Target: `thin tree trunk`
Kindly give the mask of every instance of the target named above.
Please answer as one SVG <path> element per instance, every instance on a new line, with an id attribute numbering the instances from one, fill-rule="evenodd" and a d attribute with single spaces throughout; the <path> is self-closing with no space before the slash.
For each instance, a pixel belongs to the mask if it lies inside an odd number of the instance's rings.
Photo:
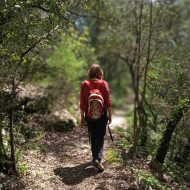
<path id="1" fill-rule="evenodd" d="M 10 167 L 10 160 L 7 155 L 3 144 L 2 128 L 3 127 L 0 127 L 0 171 L 7 173 Z"/>
<path id="2" fill-rule="evenodd" d="M 2 130 L 2 127 L 0 127 L 0 167 L 2 163 L 2 159 L 3 161 L 5 157 L 5 152 L 3 144 Z"/>
<path id="3" fill-rule="evenodd" d="M 141 112 L 140 119 L 140 125 L 142 126 L 141 133 L 141 141 L 140 146 L 144 147 L 146 146 L 147 138 L 148 138 L 147 131 L 148 130 L 147 127 L 147 115 L 145 111 L 144 107 L 141 107 L 140 112 Z"/>
<path id="4" fill-rule="evenodd" d="M 134 134 L 133 135 L 133 152 L 136 152 L 138 143 L 138 138 L 137 134 L 138 122 L 137 112 L 138 106 L 137 108 L 138 103 L 136 99 L 136 98 L 135 96 L 134 106 L 133 121 Z"/>
<path id="5" fill-rule="evenodd" d="M 14 140 L 14 136 L 13 121 L 14 105 L 15 104 L 16 92 L 15 93 L 16 89 L 15 78 L 14 78 L 12 83 L 12 87 L 11 102 L 9 113 L 9 122 L 10 138 L 11 154 L 12 169 L 14 173 L 15 171 L 15 174 L 17 170 L 16 167 L 15 153 Z"/>
<path id="6" fill-rule="evenodd" d="M 167 126 L 162 139 L 161 142 L 161 143 L 157 152 L 155 159 L 155 161 L 157 161 L 162 164 L 164 163 L 165 158 L 168 151 L 172 135 L 175 128 L 178 122 L 176 121 L 170 121 L 167 125 Z"/>
<path id="7" fill-rule="evenodd" d="M 10 137 L 11 155 L 12 171 L 15 172 L 17 171 L 16 166 L 15 152 L 14 141 L 14 133 L 13 122 L 14 112 L 16 96 L 16 90 L 19 84 L 20 83 L 15 81 L 17 81 L 17 77 L 18 71 L 22 63 L 25 56 L 40 43 L 45 39 L 47 39 L 53 32 L 57 30 L 59 26 L 58 25 L 48 33 L 43 36 L 39 39 L 27 49 L 27 50 L 20 54 L 20 57 L 15 69 L 12 80 L 12 88 L 11 99 L 11 103 L 9 111 L 9 123 Z"/>
<path id="8" fill-rule="evenodd" d="M 188 110 L 190 102 L 188 102 L 188 103 L 176 111 L 172 118 L 168 123 L 166 127 L 166 129 L 161 140 L 161 143 L 159 147 L 155 157 L 153 161 L 159 162 L 159 163 L 163 164 L 169 148 L 171 139 L 174 131 L 177 125 L 180 121 L 182 118 L 184 113 Z"/>
<path id="9" fill-rule="evenodd" d="M 150 16 L 149 25 L 149 29 L 148 44 L 147 51 L 146 62 L 144 72 L 144 79 L 143 83 L 144 81 L 142 96 L 141 104 L 145 103 L 144 102 L 145 96 L 146 95 L 147 81 L 148 67 L 150 63 L 151 59 L 150 56 L 151 58 L 151 44 L 153 29 L 152 14 L 152 12 L 153 6 L 151 1 L 150 5 L 150 9 L 149 18 Z"/>
<path id="10" fill-rule="evenodd" d="M 10 108 L 9 119 L 10 133 L 10 138 L 11 152 L 11 156 L 12 168 L 13 172 L 16 172 L 16 165 L 15 154 L 14 139 L 13 123 L 13 110 L 14 109 Z"/>
<path id="11" fill-rule="evenodd" d="M 137 49 L 136 54 L 137 58 L 133 60 L 135 60 L 137 61 L 133 64 L 135 68 L 134 71 L 134 91 L 135 95 L 134 108 L 134 134 L 133 151 L 136 152 L 137 150 L 138 143 L 139 141 L 140 131 L 141 131 L 139 123 L 139 113 L 138 115 L 139 109 L 139 102 L 140 104 L 139 97 L 139 87 L 140 75 L 139 70 L 140 72 L 141 53 L 141 44 L 142 26 L 142 18 L 143 4 L 143 0 L 140 3 L 140 9 L 139 16 L 137 17 L 136 18 L 136 41 Z M 136 8 L 138 3 L 136 0 Z M 136 17 L 137 15 L 136 13 Z"/>
<path id="12" fill-rule="evenodd" d="M 153 6 L 151 1 L 150 3 L 150 11 L 149 15 L 150 19 L 149 22 L 149 29 L 148 44 L 147 51 L 146 62 L 144 70 L 143 90 L 141 96 L 142 97 L 140 102 L 139 109 L 139 119 L 141 130 L 141 146 L 145 146 L 146 145 L 147 137 L 147 116 L 144 108 L 145 94 L 146 96 L 147 81 L 148 67 L 150 63 L 151 48 L 152 32 L 153 23 L 152 22 L 152 12 Z M 142 71 L 143 73 L 143 70 Z"/>

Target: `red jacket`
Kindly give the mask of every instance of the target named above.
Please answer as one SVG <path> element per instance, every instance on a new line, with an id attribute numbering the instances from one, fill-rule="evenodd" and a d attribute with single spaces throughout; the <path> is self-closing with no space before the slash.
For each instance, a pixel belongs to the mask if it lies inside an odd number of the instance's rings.
<path id="1" fill-rule="evenodd" d="M 104 101 L 106 109 L 110 107 L 111 105 L 111 101 L 109 87 L 107 82 L 103 80 L 98 79 L 96 80 L 89 80 L 82 82 L 81 86 L 80 97 L 80 109 L 84 111 L 84 112 L 87 111 L 88 105 L 89 90 L 89 86 L 91 90 L 93 88 L 95 87 L 101 91 L 99 92 L 101 92 L 104 99 Z M 86 83 L 88 82 L 89 84 Z"/>

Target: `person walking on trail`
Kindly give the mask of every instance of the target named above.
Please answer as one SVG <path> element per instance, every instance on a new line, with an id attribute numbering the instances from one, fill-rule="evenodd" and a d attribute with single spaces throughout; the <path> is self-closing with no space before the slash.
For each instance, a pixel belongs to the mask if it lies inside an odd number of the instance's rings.
<path id="1" fill-rule="evenodd" d="M 88 127 L 89 139 L 91 144 L 92 158 L 92 164 L 97 168 L 99 172 L 103 172 L 104 168 L 102 164 L 103 154 L 104 137 L 106 132 L 106 126 L 111 123 L 112 119 L 111 103 L 110 92 L 108 84 L 104 79 L 103 81 L 103 71 L 99 65 L 97 64 L 92 64 L 89 69 L 88 73 L 88 77 L 89 79 L 84 81 L 81 83 L 80 100 L 81 121 L 81 125 L 83 126 L 87 126 Z"/>

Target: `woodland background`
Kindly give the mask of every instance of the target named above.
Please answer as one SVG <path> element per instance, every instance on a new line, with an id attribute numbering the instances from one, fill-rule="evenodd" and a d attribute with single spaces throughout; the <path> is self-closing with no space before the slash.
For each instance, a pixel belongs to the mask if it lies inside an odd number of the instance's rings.
<path id="1" fill-rule="evenodd" d="M 86 0 L 45 0 L 25 0 L 21 1 L 15 0 L 0 0 L 0 7 L 0 170 L 7 175 L 17 173 L 22 176 L 27 169 L 27 165 L 18 163 L 23 154 L 22 147 L 32 139 L 42 136 L 47 130 L 68 131 L 79 125 L 79 101 L 80 83 L 87 78 L 88 67 L 93 63 L 97 63 L 101 65 L 105 73 L 105 80 L 109 82 L 113 104 L 113 110 L 125 110 L 126 116 L 127 130 L 123 130 L 121 125 L 117 130 L 124 137 L 117 141 L 118 148 L 132 159 L 144 156 L 153 170 L 160 172 L 164 171 L 181 185 L 179 189 L 188 189 L 190 177 L 190 122 L 189 118 L 190 98 L 190 10 L 190 0 L 107 0 L 98 0 L 94 1 Z M 144 179 L 157 188 L 152 174 Z"/>

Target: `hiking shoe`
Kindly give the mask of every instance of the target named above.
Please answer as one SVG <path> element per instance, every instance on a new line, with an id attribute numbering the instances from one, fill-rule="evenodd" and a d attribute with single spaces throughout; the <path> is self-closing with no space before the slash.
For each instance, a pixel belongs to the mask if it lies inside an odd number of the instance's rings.
<path id="1" fill-rule="evenodd" d="M 97 160 L 92 160 L 93 167 L 94 165 L 95 167 L 99 172 L 103 172 L 104 170 L 104 168 L 102 164 Z"/>

